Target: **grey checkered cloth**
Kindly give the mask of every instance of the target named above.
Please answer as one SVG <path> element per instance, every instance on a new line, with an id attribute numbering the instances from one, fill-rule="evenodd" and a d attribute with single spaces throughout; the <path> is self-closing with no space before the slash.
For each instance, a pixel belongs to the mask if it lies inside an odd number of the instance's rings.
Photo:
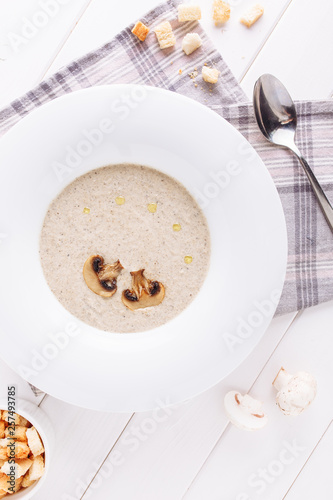
<path id="1" fill-rule="evenodd" d="M 152 28 L 145 42 L 140 42 L 131 32 L 132 25 L 121 32 L 110 42 L 63 68 L 22 97 L 0 112 L 0 133 L 4 133 L 28 113 L 37 107 L 55 98 L 70 92 L 95 85 L 118 83 L 135 83 L 156 86 L 186 95 L 209 107 L 236 127 L 254 147 L 265 163 L 274 180 L 283 204 L 288 229 L 289 247 L 289 258 L 285 285 L 277 314 L 294 311 L 333 299 L 333 236 L 325 221 L 307 180 L 296 159 L 286 150 L 272 146 L 262 137 L 255 122 L 252 107 L 221 56 L 212 45 L 198 23 L 178 23 L 176 4 L 173 0 L 169 0 L 140 19 L 151 28 L 166 20 L 170 21 L 177 39 L 176 47 L 160 50 Z M 297 141 L 328 195 L 333 199 L 333 101 L 298 102 L 299 124 Z M 203 40 L 203 46 L 188 57 L 181 49 L 181 40 L 187 32 L 198 32 Z M 204 63 L 215 66 L 221 73 L 218 84 L 211 87 L 201 80 L 200 71 Z M 194 79 L 189 76 L 197 68 L 200 74 Z"/>

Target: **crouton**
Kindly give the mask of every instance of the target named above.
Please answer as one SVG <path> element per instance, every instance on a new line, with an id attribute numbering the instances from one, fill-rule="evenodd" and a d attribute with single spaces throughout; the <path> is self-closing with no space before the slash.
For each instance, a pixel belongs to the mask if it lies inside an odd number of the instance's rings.
<path id="1" fill-rule="evenodd" d="M 256 4 L 250 9 L 246 12 L 240 20 L 240 22 L 249 28 L 250 27 L 262 16 L 264 12 L 264 8 L 259 4 Z"/>
<path id="2" fill-rule="evenodd" d="M 0 439 L 4 438 L 5 436 L 5 423 L 4 421 L 0 421 Z"/>
<path id="3" fill-rule="evenodd" d="M 204 81 L 214 84 L 217 83 L 220 72 L 216 69 L 214 68 L 210 68 L 206 66 L 203 66 L 202 71 L 202 76 Z"/>
<path id="4" fill-rule="evenodd" d="M 26 436 L 28 440 L 28 445 L 31 451 L 34 456 L 35 457 L 39 455 L 44 452 L 44 448 L 41 439 L 39 435 L 34 427 L 32 427 L 26 431 Z"/>
<path id="5" fill-rule="evenodd" d="M 221 0 L 214 0 L 213 7 L 213 21 L 214 19 L 216 25 L 220 24 L 218 23 L 223 23 L 229 20 L 231 11 L 230 6 L 228 3 Z"/>
<path id="6" fill-rule="evenodd" d="M 18 479 L 24 475 L 29 469 L 32 465 L 33 461 L 28 458 L 24 458 L 26 459 L 19 459 L 15 460 L 15 464 L 10 464 L 7 460 L 1 468 L 1 472 L 7 475 L 11 475 L 9 474 L 14 470 L 11 468 L 15 467 L 15 478 Z"/>
<path id="7" fill-rule="evenodd" d="M 7 495 L 7 492 L 1 489 L 0 492 L 0 499 L 1 499 Z"/>
<path id="8" fill-rule="evenodd" d="M 181 4 L 179 5 L 178 6 L 178 21 L 181 22 L 193 21 L 200 20 L 201 18 L 201 10 L 200 6 L 197 5 Z"/>
<path id="9" fill-rule="evenodd" d="M 7 428 L 5 431 L 5 437 L 8 438 L 12 438 L 17 440 L 26 442 L 27 440 L 26 432 L 28 431 L 27 427 L 19 426 L 15 426 L 15 430 L 14 428 Z"/>
<path id="10" fill-rule="evenodd" d="M 0 478 L 0 490 L 4 490 L 5 492 L 10 493 L 10 494 L 18 491 L 21 487 L 22 481 L 23 481 L 23 477 L 20 478 L 15 480 L 15 485 L 11 484 L 12 482 L 9 477 L 10 476 L 4 475 L 5 476 Z"/>
<path id="11" fill-rule="evenodd" d="M 44 463 L 43 457 L 39 455 L 33 459 L 33 462 L 29 469 L 29 470 L 26 476 L 29 481 L 34 481 L 40 478 L 44 473 L 45 468 Z"/>
<path id="12" fill-rule="evenodd" d="M 138 21 L 135 25 L 132 30 L 132 32 L 140 41 L 144 41 L 146 38 L 150 30 L 147 26 L 146 26 L 140 21 Z"/>
<path id="13" fill-rule="evenodd" d="M 202 45 L 202 41 L 200 36 L 196 33 L 187 33 L 183 39 L 182 44 L 182 50 L 186 53 L 184 54 L 189 55 L 197 49 Z"/>
<path id="14" fill-rule="evenodd" d="M 13 449 L 13 453 L 15 453 L 15 458 L 27 458 L 30 452 L 30 449 L 26 443 L 14 440 L 14 439 L 11 440 L 7 439 L 4 439 L 0 440 L 0 459 L 8 459 L 11 454 L 11 446 Z"/>
<path id="15" fill-rule="evenodd" d="M 28 476 L 28 472 L 23 478 L 22 485 L 23 488 L 27 488 L 29 487 L 37 481 L 33 480 L 30 480 Z"/>
<path id="16" fill-rule="evenodd" d="M 167 21 L 166 21 L 155 27 L 154 31 L 161 49 L 163 49 L 171 47 L 175 45 L 176 41 L 175 37 L 173 33 L 172 28 L 169 22 Z"/>
<path id="17" fill-rule="evenodd" d="M 18 459 L 28 458 L 30 451 L 29 446 L 25 443 L 24 442 L 16 441 L 15 444 L 15 458 Z"/>
<path id="18" fill-rule="evenodd" d="M 13 425 L 15 422 L 15 425 L 20 425 L 25 427 L 29 427 L 29 422 L 23 417 L 13 412 L 3 411 L 2 414 L 2 419 L 10 425 Z"/>

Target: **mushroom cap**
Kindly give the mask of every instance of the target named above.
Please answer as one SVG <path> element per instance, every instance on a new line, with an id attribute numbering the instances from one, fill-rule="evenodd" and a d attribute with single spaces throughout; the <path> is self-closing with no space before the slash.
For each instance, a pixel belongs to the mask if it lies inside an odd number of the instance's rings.
<path id="1" fill-rule="evenodd" d="M 225 395 L 224 402 L 225 412 L 232 423 L 239 428 L 245 430 L 252 431 L 261 429 L 266 425 L 268 420 L 266 415 L 262 412 L 262 402 L 255 399 L 248 395 L 242 396 L 238 391 L 230 391 Z"/>
<path id="2" fill-rule="evenodd" d="M 106 298 L 114 295 L 117 289 L 117 285 L 116 281 L 117 277 L 123 268 L 119 260 L 113 264 L 104 265 L 104 258 L 99 255 L 91 255 L 86 261 L 83 268 L 83 276 L 86 283 L 90 290 L 99 295 Z M 98 261 L 98 271 L 94 264 Z M 107 286 L 107 282 L 112 283 Z"/>
<path id="3" fill-rule="evenodd" d="M 309 373 L 300 371 L 291 377 L 288 383 L 277 392 L 276 399 L 276 403 L 285 415 L 296 416 L 303 412 L 311 403 L 315 398 L 317 391 L 317 383 L 314 377 Z"/>
<path id="4" fill-rule="evenodd" d="M 163 301 L 165 294 L 165 288 L 161 282 L 148 280 L 144 275 L 144 269 L 138 270 L 140 271 L 131 272 L 132 278 L 132 289 L 124 290 L 122 294 L 122 301 L 126 307 L 133 311 L 141 308 L 145 308 L 159 305 Z"/>

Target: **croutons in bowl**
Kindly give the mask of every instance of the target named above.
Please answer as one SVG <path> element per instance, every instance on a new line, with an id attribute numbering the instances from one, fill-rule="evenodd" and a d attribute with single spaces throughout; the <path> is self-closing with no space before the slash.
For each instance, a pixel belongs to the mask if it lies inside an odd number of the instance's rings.
<path id="1" fill-rule="evenodd" d="M 0 399 L 0 499 L 8 497 L 18 500 L 31 498 L 41 486 L 44 481 L 50 466 L 50 449 L 53 443 L 53 430 L 48 418 L 39 407 L 25 400 L 16 400 L 16 413 L 8 412 L 6 401 Z"/>

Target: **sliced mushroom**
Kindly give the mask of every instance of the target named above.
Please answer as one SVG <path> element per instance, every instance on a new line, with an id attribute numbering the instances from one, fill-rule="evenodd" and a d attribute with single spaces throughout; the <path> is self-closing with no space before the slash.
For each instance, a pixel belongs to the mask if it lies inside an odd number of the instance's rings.
<path id="1" fill-rule="evenodd" d="M 244 430 L 252 431 L 261 429 L 266 425 L 268 420 L 262 409 L 263 403 L 260 401 L 253 398 L 247 394 L 243 396 L 238 391 L 230 391 L 225 395 L 224 402 L 225 412 L 232 423 L 236 426 Z"/>
<path id="2" fill-rule="evenodd" d="M 124 305 L 133 311 L 140 308 L 144 308 L 158 305 L 164 300 L 165 290 L 163 284 L 157 281 L 148 280 L 144 275 L 144 269 L 135 272 L 131 272 L 132 278 L 132 289 L 127 289 L 123 291 L 122 298 Z"/>
<path id="3" fill-rule="evenodd" d="M 104 264 L 104 258 L 99 255 L 91 255 L 86 261 L 83 268 L 83 276 L 86 283 L 90 290 L 103 297 L 110 297 L 114 295 L 117 289 L 117 278 L 123 268 L 119 260 L 113 264 Z"/>

